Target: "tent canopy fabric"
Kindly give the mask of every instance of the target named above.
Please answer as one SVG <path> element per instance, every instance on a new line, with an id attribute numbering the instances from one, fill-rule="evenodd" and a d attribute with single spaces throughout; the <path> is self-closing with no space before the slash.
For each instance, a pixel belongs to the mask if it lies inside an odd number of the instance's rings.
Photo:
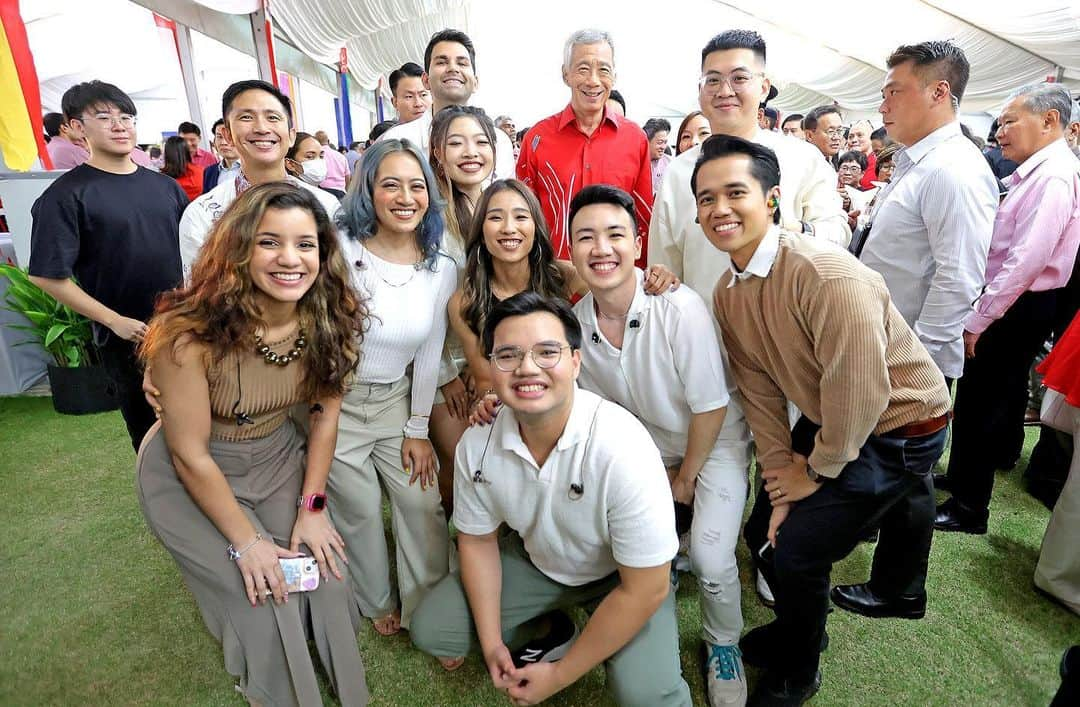
<path id="1" fill-rule="evenodd" d="M 756 29 L 768 42 L 768 74 L 781 93 L 773 104 L 785 112 L 836 102 L 851 117 L 873 116 L 880 101 L 886 57 L 898 45 L 932 39 L 951 39 L 965 51 L 973 70 L 962 104 L 963 112 L 998 112 L 1010 91 L 1023 84 L 1054 78 L 1075 90 L 1080 89 L 1080 3 L 1063 0 L 1032 0 L 1007 5 L 976 0 L 892 0 L 885 11 L 871 10 L 861 22 L 802 3 L 763 3 L 756 0 L 682 0 L 657 6 L 628 4 L 617 0 L 549 0 L 539 5 L 524 2 L 519 9 L 495 0 L 274 0 L 270 7 L 276 24 L 297 47 L 317 60 L 335 62 L 340 46 L 349 48 L 349 70 L 362 85 L 369 88 L 404 61 L 420 61 L 429 35 L 440 28 L 457 27 L 469 33 L 477 48 L 478 75 L 485 90 L 481 102 L 499 112 L 512 112 L 522 125 L 557 111 L 567 100 L 559 75 L 562 42 L 572 31 L 591 25 L 611 32 L 616 41 L 617 88 L 629 99 L 632 118 L 681 114 L 695 107 L 700 50 L 708 38 L 727 28 Z"/>

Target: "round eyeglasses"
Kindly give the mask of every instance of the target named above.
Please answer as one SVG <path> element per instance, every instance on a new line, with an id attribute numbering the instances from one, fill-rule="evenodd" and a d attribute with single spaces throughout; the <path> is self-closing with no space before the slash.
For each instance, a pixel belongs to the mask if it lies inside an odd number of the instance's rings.
<path id="1" fill-rule="evenodd" d="M 526 351 L 520 347 L 514 346 L 501 347 L 488 356 L 499 370 L 505 372 L 512 372 L 520 368 L 527 353 L 540 369 L 549 369 L 555 367 L 560 362 L 563 350 L 573 348 L 569 345 L 552 342 L 543 342 L 535 345 Z"/>

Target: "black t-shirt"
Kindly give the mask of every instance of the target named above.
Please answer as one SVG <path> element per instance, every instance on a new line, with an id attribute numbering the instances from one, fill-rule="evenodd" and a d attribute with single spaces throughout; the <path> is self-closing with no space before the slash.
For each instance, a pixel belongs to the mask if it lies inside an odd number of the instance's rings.
<path id="1" fill-rule="evenodd" d="M 62 175 L 37 199 L 32 208 L 30 275 L 63 280 L 74 275 L 83 289 L 92 297 L 121 315 L 145 321 L 151 316 L 156 295 L 181 285 L 182 279 L 178 226 L 182 214 L 188 203 L 187 196 L 174 179 L 141 167 L 129 174 L 113 174 L 83 163 Z"/>

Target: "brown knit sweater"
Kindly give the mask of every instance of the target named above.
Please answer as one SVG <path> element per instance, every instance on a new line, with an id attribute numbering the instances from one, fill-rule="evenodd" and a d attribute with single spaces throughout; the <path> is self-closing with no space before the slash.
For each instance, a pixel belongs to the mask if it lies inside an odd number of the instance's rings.
<path id="1" fill-rule="evenodd" d="M 903 425 L 944 415 L 950 407 L 950 396 L 942 374 L 893 305 L 882 277 L 836 246 L 799 235 L 781 232 L 778 253 L 768 277 L 749 277 L 728 288 L 733 273 L 723 273 L 714 292 L 715 308 L 736 382 L 745 400 L 745 414 L 756 441 L 758 459 L 766 469 L 784 466 L 791 462 L 791 438 L 785 401 L 790 400 L 810 419 L 821 425 L 809 463 L 817 473 L 836 478 L 848 462 L 854 460 L 871 433 L 881 434 Z"/>

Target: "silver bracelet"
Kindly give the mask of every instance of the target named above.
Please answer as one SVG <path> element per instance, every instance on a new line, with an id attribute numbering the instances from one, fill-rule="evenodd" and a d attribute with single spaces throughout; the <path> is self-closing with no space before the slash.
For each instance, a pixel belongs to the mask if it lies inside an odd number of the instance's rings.
<path id="1" fill-rule="evenodd" d="M 262 535 L 258 532 L 253 540 L 239 551 L 235 549 L 234 545 L 230 543 L 226 549 L 229 560 L 236 562 L 249 550 L 262 540 Z"/>

